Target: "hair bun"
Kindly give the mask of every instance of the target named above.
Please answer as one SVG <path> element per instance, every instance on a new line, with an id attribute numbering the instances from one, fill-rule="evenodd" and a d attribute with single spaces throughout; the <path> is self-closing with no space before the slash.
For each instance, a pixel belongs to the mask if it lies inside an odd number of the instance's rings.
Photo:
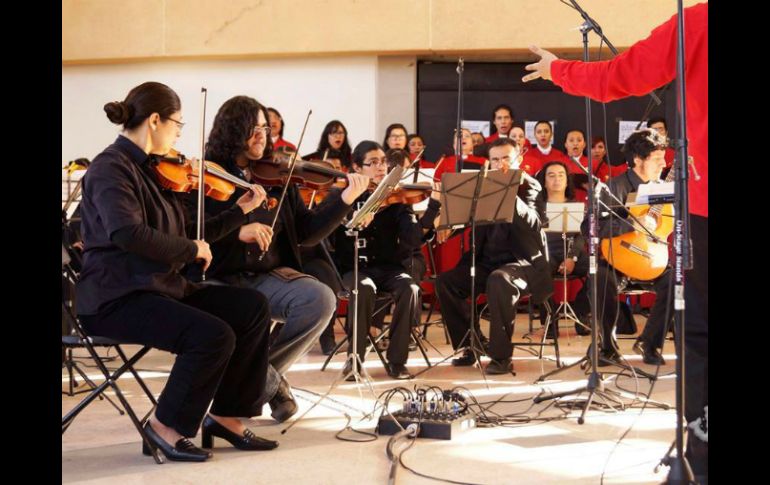
<path id="1" fill-rule="evenodd" d="M 120 102 L 111 102 L 104 105 L 104 110 L 106 113 L 108 118 L 112 123 L 119 124 L 124 124 L 129 121 L 132 115 L 131 111 L 132 111 L 131 107 L 121 100 Z"/>

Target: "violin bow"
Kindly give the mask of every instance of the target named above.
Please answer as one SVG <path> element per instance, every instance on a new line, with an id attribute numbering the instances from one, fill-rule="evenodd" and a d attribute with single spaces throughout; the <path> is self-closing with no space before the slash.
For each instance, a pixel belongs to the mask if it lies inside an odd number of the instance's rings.
<path id="1" fill-rule="evenodd" d="M 303 140 L 309 118 L 312 113 L 312 108 L 307 114 L 299 140 L 297 144 L 297 147 L 292 156 L 289 163 L 289 171 L 283 188 L 282 193 L 277 205 L 270 228 L 273 230 L 276 223 L 291 180 L 296 163 L 297 156 L 299 152 L 299 149 Z M 262 261 L 267 251 L 265 250 L 259 256 L 258 260 Z"/>
<path id="2" fill-rule="evenodd" d="M 199 173 L 199 182 L 197 208 L 197 240 L 204 241 L 205 207 L 205 172 L 206 168 L 204 155 L 205 149 L 205 121 L 207 94 L 207 88 L 201 86 L 202 102 L 201 137 L 201 154 L 199 160 L 198 175 Z M 205 271 L 202 268 L 201 273 L 202 282 L 206 279 Z"/>

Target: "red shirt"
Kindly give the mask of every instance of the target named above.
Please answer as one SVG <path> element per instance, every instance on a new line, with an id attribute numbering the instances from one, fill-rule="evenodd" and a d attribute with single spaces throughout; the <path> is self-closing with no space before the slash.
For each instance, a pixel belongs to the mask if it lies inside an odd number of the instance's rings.
<path id="1" fill-rule="evenodd" d="M 620 165 L 614 166 L 609 165 L 606 161 L 603 163 L 599 160 L 593 160 L 594 167 L 599 167 L 594 169 L 596 175 L 602 182 L 606 183 L 609 179 L 614 177 L 623 173 L 627 170 L 628 166 L 626 163 Z"/>
<path id="2" fill-rule="evenodd" d="M 521 162 L 519 168 L 523 170 L 530 175 L 535 176 L 542 167 L 542 162 L 540 158 L 530 153 L 532 152 L 531 148 L 525 152 Z"/>
<path id="3" fill-rule="evenodd" d="M 296 146 L 293 144 L 287 141 L 282 138 L 278 138 L 276 142 L 274 142 L 273 147 L 275 149 L 285 146 L 290 148 L 292 151 L 296 151 Z"/>
<path id="4" fill-rule="evenodd" d="M 434 163 L 429 161 L 424 158 L 421 158 L 420 163 L 421 168 L 434 168 L 435 164 Z M 414 161 L 416 157 L 416 154 L 409 153 L 409 157 L 410 161 Z"/>
<path id="5" fill-rule="evenodd" d="M 456 158 L 453 154 L 452 156 L 444 157 L 442 163 L 436 170 L 434 174 L 434 181 L 441 181 L 441 175 L 446 172 L 455 173 L 456 171 Z M 484 158 L 472 155 L 469 155 L 464 158 L 464 163 L 469 163 L 476 164 L 480 166 L 487 162 Z"/>
<path id="6" fill-rule="evenodd" d="M 586 63 L 575 61 L 555 60 L 551 66 L 551 75 L 554 83 L 562 88 L 566 93 L 579 96 L 586 95 L 603 103 L 630 96 L 641 96 L 673 80 L 676 73 L 677 19 L 675 14 L 667 21 L 653 30 L 647 38 L 638 42 L 612 60 Z M 685 9 L 685 40 L 687 135 L 689 142 L 689 153 L 694 159 L 695 170 L 689 174 L 689 209 L 692 214 L 708 217 L 708 3 L 701 3 Z M 700 177 L 698 181 L 695 176 L 696 171 Z"/>
<path id="7" fill-rule="evenodd" d="M 537 145 L 532 145 L 525 154 L 525 157 L 529 156 L 529 157 L 537 159 L 539 162 L 538 170 L 547 163 L 551 161 L 561 161 L 568 165 L 573 165 L 568 160 L 567 155 L 557 149 L 552 147 L 548 155 L 544 155 L 539 149 Z"/>
<path id="8" fill-rule="evenodd" d="M 500 138 L 499 132 L 495 132 L 495 133 L 485 138 L 485 143 L 490 143 Z"/>
<path id="9" fill-rule="evenodd" d="M 667 147 L 665 151 L 665 161 L 666 163 L 665 168 L 670 168 L 673 164 L 674 159 L 675 155 L 675 150 L 669 147 Z"/>

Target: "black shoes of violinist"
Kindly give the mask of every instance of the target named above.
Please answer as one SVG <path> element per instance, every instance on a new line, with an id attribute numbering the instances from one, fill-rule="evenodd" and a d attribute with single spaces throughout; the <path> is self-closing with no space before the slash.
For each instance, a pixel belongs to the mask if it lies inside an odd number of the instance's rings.
<path id="1" fill-rule="evenodd" d="M 197 447 L 187 438 L 179 439 L 173 447 L 157 434 L 153 429 L 148 421 L 144 427 L 144 431 L 147 437 L 162 453 L 168 460 L 175 461 L 200 462 L 212 457 L 212 453 Z M 147 443 L 143 441 L 142 445 L 142 453 L 147 456 L 151 456 L 151 450 Z"/>
<path id="2" fill-rule="evenodd" d="M 271 409 L 271 415 L 277 422 L 284 422 L 297 412 L 298 406 L 291 392 L 291 389 L 287 381 L 284 377 L 281 377 L 281 381 L 275 394 L 269 402 L 269 405 Z"/>
<path id="3" fill-rule="evenodd" d="M 226 440 L 236 448 L 242 450 L 249 451 L 272 450 L 278 446 L 278 442 L 262 438 L 255 435 L 249 429 L 245 429 L 242 435 L 236 434 L 220 424 L 211 417 L 207 415 L 203 422 L 202 429 L 202 448 L 213 448 L 213 437 L 215 436 Z"/>

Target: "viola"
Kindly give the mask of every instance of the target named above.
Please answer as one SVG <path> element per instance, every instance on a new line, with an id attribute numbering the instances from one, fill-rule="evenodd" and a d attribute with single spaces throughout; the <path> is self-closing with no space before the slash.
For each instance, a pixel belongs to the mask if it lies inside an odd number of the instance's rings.
<path id="1" fill-rule="evenodd" d="M 152 155 L 152 167 L 160 185 L 169 190 L 176 192 L 189 192 L 193 190 L 199 190 L 200 180 L 197 164 L 193 163 L 182 154 L 173 149 L 165 155 Z M 230 174 L 221 166 L 213 162 L 205 161 L 204 190 L 205 195 L 219 201 L 227 201 L 232 195 L 237 187 L 247 190 L 251 190 L 250 184 Z M 271 199 L 270 204 L 276 199 Z"/>

